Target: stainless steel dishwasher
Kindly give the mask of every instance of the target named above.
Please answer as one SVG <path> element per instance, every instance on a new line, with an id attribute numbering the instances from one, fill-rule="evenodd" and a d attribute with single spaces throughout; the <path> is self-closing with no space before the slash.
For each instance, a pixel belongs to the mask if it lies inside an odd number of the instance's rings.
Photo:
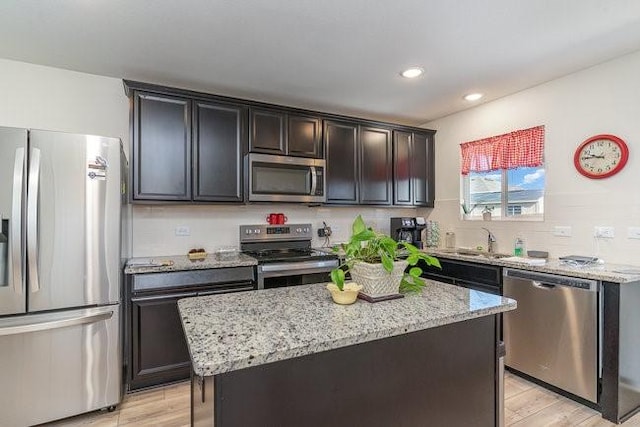
<path id="1" fill-rule="evenodd" d="M 600 355 L 599 346 L 599 281 L 513 269 L 503 269 L 503 284 L 504 296 L 517 300 L 518 309 L 504 314 L 504 339 L 506 347 L 505 365 L 597 404 Z"/>

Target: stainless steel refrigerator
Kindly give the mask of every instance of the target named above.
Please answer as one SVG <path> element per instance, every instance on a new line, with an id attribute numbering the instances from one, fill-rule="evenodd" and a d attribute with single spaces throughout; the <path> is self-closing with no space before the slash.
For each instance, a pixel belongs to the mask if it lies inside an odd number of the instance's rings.
<path id="1" fill-rule="evenodd" d="M 119 324 L 121 291 L 120 245 L 121 237 L 121 145 L 119 139 L 12 128 L 0 128 L 0 215 L 1 219 L 0 248 L 0 426 L 25 426 L 54 420 L 118 404 L 121 399 L 121 341 Z"/>

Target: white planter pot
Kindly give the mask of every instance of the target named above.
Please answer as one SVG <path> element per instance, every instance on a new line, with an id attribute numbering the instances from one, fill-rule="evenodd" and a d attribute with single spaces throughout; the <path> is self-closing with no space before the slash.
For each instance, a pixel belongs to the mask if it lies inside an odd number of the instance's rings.
<path id="1" fill-rule="evenodd" d="M 352 279 L 356 283 L 363 286 L 362 293 L 372 297 L 379 297 L 398 294 L 401 281 L 405 270 L 408 265 L 407 261 L 402 260 L 394 262 L 394 268 L 391 273 L 387 272 L 381 264 L 372 264 L 364 262 L 356 262 L 350 270 Z"/>

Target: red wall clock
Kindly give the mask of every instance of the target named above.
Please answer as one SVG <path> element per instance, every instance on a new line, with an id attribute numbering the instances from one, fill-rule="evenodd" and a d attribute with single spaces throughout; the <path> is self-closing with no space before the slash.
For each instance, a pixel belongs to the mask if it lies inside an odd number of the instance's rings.
<path id="1" fill-rule="evenodd" d="M 576 149 L 574 157 L 574 165 L 579 173 L 591 179 L 600 179 L 609 177 L 617 173 L 623 169 L 628 159 L 629 153 L 626 143 L 621 139 L 613 135 L 605 134 L 600 134 L 592 137 L 586 140 Z"/>

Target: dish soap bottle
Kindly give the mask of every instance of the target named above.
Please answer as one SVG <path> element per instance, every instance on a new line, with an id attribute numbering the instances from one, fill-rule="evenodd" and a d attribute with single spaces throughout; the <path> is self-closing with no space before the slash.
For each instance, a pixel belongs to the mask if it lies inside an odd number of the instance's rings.
<path id="1" fill-rule="evenodd" d="M 518 237 L 515 241 L 514 250 L 514 255 L 518 257 L 522 257 L 524 254 L 524 242 L 522 238 Z"/>

